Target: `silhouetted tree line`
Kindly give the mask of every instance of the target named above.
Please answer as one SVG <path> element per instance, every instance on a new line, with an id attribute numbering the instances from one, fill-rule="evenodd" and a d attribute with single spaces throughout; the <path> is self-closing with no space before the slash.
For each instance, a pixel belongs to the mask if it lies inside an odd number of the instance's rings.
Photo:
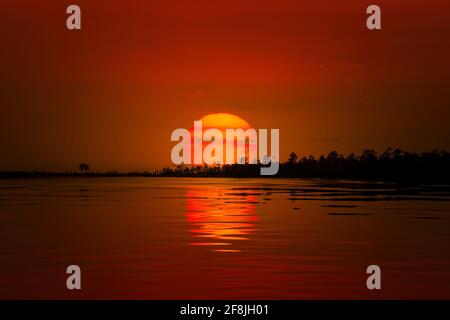
<path id="1" fill-rule="evenodd" d="M 334 151 L 316 158 L 312 156 L 299 158 L 293 151 L 286 162 L 281 163 L 277 177 L 320 178 L 378 179 L 389 180 L 421 181 L 444 182 L 450 182 L 450 152 L 435 150 L 430 152 L 416 153 L 405 152 L 399 149 L 389 148 L 380 154 L 370 149 L 365 150 L 359 155 L 352 153 L 344 155 Z M 215 176 L 228 177 L 259 177 L 261 164 L 247 164 L 243 165 L 233 164 L 234 165 L 196 166 L 186 166 L 168 167 L 154 172 L 151 174 L 157 176 L 202 177 L 211 177 Z"/>
<path id="2" fill-rule="evenodd" d="M 333 178 L 356 179 L 372 179 L 414 182 L 450 183 L 450 153 L 446 151 L 434 150 L 430 152 L 416 153 L 407 152 L 397 149 L 388 148 L 385 152 L 379 154 L 375 151 L 370 149 L 365 150 L 359 155 L 352 153 L 344 155 L 334 151 L 316 158 L 312 156 L 299 158 L 293 151 L 286 162 L 280 163 L 279 172 L 274 176 L 260 176 L 260 170 L 261 164 L 248 164 L 187 166 L 181 165 L 174 167 L 167 167 L 161 170 L 123 173 L 115 171 L 103 172 L 91 172 L 88 164 L 82 163 L 79 167 L 79 171 L 68 171 L 61 173 L 36 171 L 30 172 L 0 172 L 0 177 L 6 178 L 23 177 L 65 177 L 69 176 L 90 177 L 119 177 L 123 176 L 132 177 L 275 177 L 298 178 Z"/>

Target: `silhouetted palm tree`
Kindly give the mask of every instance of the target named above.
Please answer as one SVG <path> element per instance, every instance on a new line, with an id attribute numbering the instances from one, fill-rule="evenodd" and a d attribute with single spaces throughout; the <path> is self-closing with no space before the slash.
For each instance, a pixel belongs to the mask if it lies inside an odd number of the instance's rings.
<path id="1" fill-rule="evenodd" d="M 298 156 L 295 152 L 291 152 L 290 157 L 289 155 L 288 161 L 289 163 L 294 164 L 298 161 Z"/>
<path id="2" fill-rule="evenodd" d="M 90 166 L 87 164 L 83 162 L 83 164 L 82 162 L 79 166 L 79 170 L 83 173 L 87 173 L 90 169 Z"/>

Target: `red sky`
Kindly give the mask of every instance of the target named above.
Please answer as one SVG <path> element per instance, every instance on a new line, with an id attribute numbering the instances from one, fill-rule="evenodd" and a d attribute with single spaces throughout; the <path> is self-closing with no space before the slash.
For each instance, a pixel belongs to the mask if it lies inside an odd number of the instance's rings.
<path id="1" fill-rule="evenodd" d="M 227 112 L 239 115 L 256 128 L 280 128 L 282 160 L 291 150 L 303 155 L 326 153 L 332 150 L 346 153 L 371 147 L 383 151 L 388 145 L 414 151 L 430 150 L 435 147 L 450 149 L 450 19 L 450 3 L 444 0 L 336 1 L 256 1 L 250 0 L 206 1 L 202 0 L 184 1 L 82 1 L 18 1 L 6 0 L 0 6 L 1 63 L 0 82 L 0 170 L 75 170 L 81 161 L 89 163 L 94 170 L 117 170 L 153 169 L 170 164 L 170 133 L 178 127 L 190 128 L 194 120 L 212 112 Z M 367 5 L 375 3 L 382 8 L 382 31 L 368 31 L 365 25 Z M 82 31 L 66 30 L 66 6 L 77 3 L 82 9 Z"/>

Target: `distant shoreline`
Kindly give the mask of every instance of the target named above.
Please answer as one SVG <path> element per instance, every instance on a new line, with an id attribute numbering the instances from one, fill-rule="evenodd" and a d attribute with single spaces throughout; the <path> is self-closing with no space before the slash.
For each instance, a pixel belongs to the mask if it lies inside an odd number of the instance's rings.
<path id="1" fill-rule="evenodd" d="M 152 173 L 148 172 L 129 172 L 125 173 L 121 172 L 91 172 L 87 173 L 69 172 L 70 173 L 62 172 L 56 172 L 34 171 L 0 171 L 0 179 L 15 178 L 78 178 L 101 177 L 109 178 L 112 177 L 158 177 Z"/>
<path id="2" fill-rule="evenodd" d="M 409 185 L 425 184 L 446 185 L 450 185 L 450 180 L 422 179 L 413 179 L 406 177 L 378 177 L 374 176 L 368 177 L 346 176 L 286 176 L 282 175 L 266 176 L 257 175 L 253 176 L 235 176 L 231 175 L 227 176 L 201 175 L 182 176 L 170 175 L 160 175 L 149 172 L 133 172 L 123 173 L 117 172 L 113 173 L 109 172 L 74 173 L 50 172 L 40 172 L 36 171 L 32 172 L 18 171 L 0 171 L 0 181 L 19 179 L 29 180 L 36 179 L 68 179 L 109 178 L 194 178 L 192 179 L 201 178 L 215 179 L 219 178 L 242 179 L 299 179 L 338 180 L 359 181 L 368 182 L 393 183 Z"/>
<path id="3" fill-rule="evenodd" d="M 0 171 L 0 179 L 11 178 L 69 178 L 76 177 L 80 178 L 93 177 L 166 177 L 215 178 L 219 177 L 230 178 L 275 178 L 330 179 L 342 179 L 409 183 L 446 184 L 450 185 L 450 152 L 435 149 L 430 152 L 414 153 L 407 152 L 397 149 L 389 148 L 379 155 L 375 150 L 368 149 L 357 155 L 353 153 L 343 155 L 333 151 L 326 155 L 321 155 L 318 159 L 312 156 L 299 158 L 293 151 L 286 162 L 279 163 L 279 170 L 276 175 L 268 176 L 260 176 L 260 169 L 263 165 L 259 163 L 253 164 L 231 164 L 208 166 L 209 165 L 189 166 L 181 165 L 169 167 L 153 171 L 141 171 L 121 172 L 113 170 L 102 172 L 92 172 L 89 164 L 81 163 L 78 171 L 53 172 L 49 171 Z"/>

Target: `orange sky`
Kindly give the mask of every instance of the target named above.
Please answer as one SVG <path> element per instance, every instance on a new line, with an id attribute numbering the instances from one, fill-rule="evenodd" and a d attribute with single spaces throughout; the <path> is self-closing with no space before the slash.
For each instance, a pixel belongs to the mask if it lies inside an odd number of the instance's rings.
<path id="1" fill-rule="evenodd" d="M 286 158 L 291 150 L 303 155 L 326 153 L 332 150 L 343 152 L 358 152 L 367 147 L 382 150 L 391 145 L 418 152 L 436 147 L 450 149 L 450 30 L 450 3 L 446 0 L 420 0 L 357 1 L 239 0 L 146 1 L 142 0 L 114 1 L 5 0 L 0 6 L 1 63 L 0 82 L 0 170 L 75 170 L 81 161 L 89 163 L 93 170 L 129 170 L 154 169 L 170 163 L 171 135 L 172 129 L 192 127 L 193 121 L 208 113 L 225 112 L 237 114 L 256 128 L 280 128 L 281 159 Z M 365 28 L 365 8 L 374 2 L 382 8 L 382 30 L 374 32 Z M 68 31 L 65 26 L 66 6 L 77 3 L 82 9 L 82 31 Z"/>

